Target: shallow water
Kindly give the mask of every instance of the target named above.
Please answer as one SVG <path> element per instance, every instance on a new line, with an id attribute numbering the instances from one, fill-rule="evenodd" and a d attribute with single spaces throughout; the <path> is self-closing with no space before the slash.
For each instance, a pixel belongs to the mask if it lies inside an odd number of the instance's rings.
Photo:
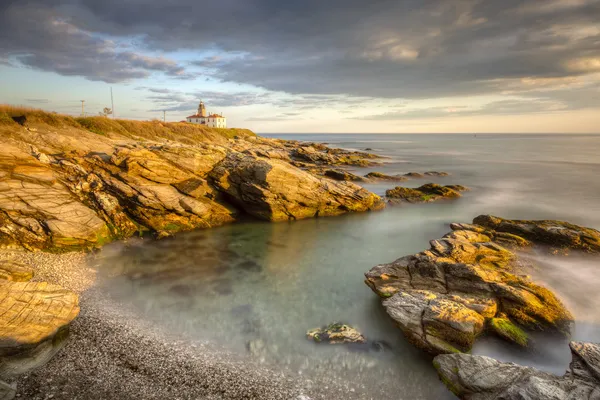
<path id="1" fill-rule="evenodd" d="M 357 149 L 372 148 L 374 153 L 389 157 L 381 167 L 354 170 L 362 175 L 374 170 L 391 174 L 434 170 L 450 172 L 452 176 L 408 181 L 402 185 L 417 186 L 429 182 L 466 185 L 473 189 L 458 201 L 388 208 L 384 211 L 275 224 L 256 222 L 241 223 L 211 230 L 185 233 L 160 241 L 138 240 L 110 245 L 103 250 L 100 270 L 106 278 L 106 288 L 117 298 L 134 304 L 151 318 L 174 329 L 248 355 L 264 363 L 288 369 L 291 373 L 330 379 L 353 389 L 357 398 L 440 399 L 453 398 L 438 380 L 429 357 L 409 345 L 381 308 L 378 299 L 363 282 L 363 274 L 373 266 L 428 248 L 428 241 L 446 234 L 450 222 L 469 222 L 479 214 L 492 214 L 508 218 L 561 219 L 599 229 L 600 225 L 600 136 L 468 135 L 279 135 L 279 137 L 325 142 L 332 146 Z M 580 321 L 574 329 L 573 338 L 600 342 L 600 303 L 598 263 L 591 259 L 567 258 L 538 259 L 539 268 L 531 273 L 557 292 Z M 562 375 L 570 359 L 567 343 L 553 338 L 538 338 L 539 353 L 524 353 L 490 337 L 477 343 L 473 352 L 539 367 Z M 349 322 L 380 346 L 353 347 L 317 345 L 304 338 L 306 330 L 336 321 Z M 368 189 L 381 194 L 394 184 L 365 184 Z"/>

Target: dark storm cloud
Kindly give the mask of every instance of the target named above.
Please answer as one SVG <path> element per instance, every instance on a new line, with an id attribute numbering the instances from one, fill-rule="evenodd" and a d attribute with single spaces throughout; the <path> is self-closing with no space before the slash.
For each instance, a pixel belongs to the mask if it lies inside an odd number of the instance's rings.
<path id="1" fill-rule="evenodd" d="M 23 6 L 14 6 L 4 10 L 0 18 L 0 56 L 11 57 L 25 66 L 69 76 L 83 76 L 91 80 L 103 81 L 111 83 L 125 81 L 131 79 L 148 77 L 150 73 L 158 71 L 175 78 L 186 78 L 190 75 L 174 61 L 161 57 L 150 57 L 130 51 L 122 51 L 113 41 L 99 35 L 81 29 L 55 10 L 29 3 Z"/>
<path id="2" fill-rule="evenodd" d="M 600 26 L 600 0 L 508 0 L 498 1 L 466 0 L 288 0 L 223 0 L 217 1 L 175 0 L 159 2 L 152 0 L 34 0 L 27 2 L 62 18 L 78 30 L 59 33 L 44 15 L 20 13 L 9 20 L 13 27 L 0 26 L 0 53 L 23 51 L 21 61 L 28 65 L 69 75 L 82 75 L 92 79 L 115 81 L 146 76 L 151 71 L 160 71 L 173 76 L 188 76 L 184 69 L 168 62 L 115 54 L 108 41 L 94 36 L 101 33 L 113 37 L 135 37 L 138 45 L 148 50 L 167 51 L 182 49 L 208 50 L 222 54 L 192 62 L 191 66 L 212 70 L 211 75 L 222 80 L 250 84 L 270 90 L 296 94 L 345 95 L 376 98 L 382 97 L 415 99 L 500 93 L 504 80 L 575 77 L 600 72 Z M 11 8 L 15 14 L 24 7 L 15 1 Z M 222 105 L 236 103 L 223 100 Z M 43 44 L 35 43 L 40 37 Z"/>

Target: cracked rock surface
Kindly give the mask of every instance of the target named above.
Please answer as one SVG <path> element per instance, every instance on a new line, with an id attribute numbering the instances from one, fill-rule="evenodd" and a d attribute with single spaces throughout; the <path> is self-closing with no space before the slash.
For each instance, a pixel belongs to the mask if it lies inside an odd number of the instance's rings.
<path id="1" fill-rule="evenodd" d="M 240 134 L 232 138 L 230 130 L 218 130 L 181 123 L 135 122 L 94 118 L 81 120 L 104 126 L 87 129 L 69 117 L 52 117 L 57 120 L 52 124 L 28 122 L 22 126 L 16 123 L 0 123 L 0 246 L 17 246 L 32 250 L 66 251 L 98 247 L 112 240 L 125 238 L 147 231 L 160 237 L 186 230 L 213 227 L 232 222 L 246 214 L 263 220 L 274 221 L 336 215 L 382 208 L 383 204 L 378 196 L 350 182 L 341 182 L 311 174 L 311 168 L 329 165 L 361 165 L 374 156 L 367 153 L 330 149 L 322 145 L 256 137 L 250 131 L 234 131 Z M 300 162 L 304 170 L 291 164 Z"/>

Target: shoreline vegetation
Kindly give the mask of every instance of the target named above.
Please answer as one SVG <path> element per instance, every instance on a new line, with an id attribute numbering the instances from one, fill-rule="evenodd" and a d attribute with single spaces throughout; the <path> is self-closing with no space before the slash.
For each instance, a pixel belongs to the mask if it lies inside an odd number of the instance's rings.
<path id="1" fill-rule="evenodd" d="M 371 153 L 330 148 L 322 144 L 260 137 L 248 130 L 212 128 L 181 122 L 115 120 L 104 117 L 74 117 L 0 104 L 0 291 L 3 295 L 0 329 L 3 334 L 0 355 L 0 399 L 7 400 L 21 394 L 27 398 L 90 398 L 96 394 L 106 399 L 197 398 L 321 399 L 346 397 L 345 389 L 326 382 L 309 383 L 238 359 L 208 345 L 171 336 L 137 317 L 127 306 L 115 303 L 95 287 L 95 250 L 110 242 L 145 235 L 162 238 L 184 231 L 209 228 L 249 218 L 277 222 L 381 210 L 388 204 L 414 203 L 459 198 L 464 186 L 427 184 L 415 189 L 396 186 L 383 198 L 352 182 L 396 182 L 433 176 L 446 177 L 447 173 L 433 171 L 390 176 L 375 172 L 360 177 L 347 169 L 378 166 L 381 158 Z M 411 343 L 434 355 L 468 352 L 476 338 L 487 331 L 520 346 L 530 347 L 529 330 L 554 331 L 568 336 L 572 316 L 553 293 L 522 276 L 527 266 L 523 252 L 545 249 L 559 256 L 569 251 L 600 252 L 600 232 L 559 221 L 514 221 L 482 215 L 469 224 L 451 224 L 452 232 L 432 242 L 429 250 L 375 267 L 366 274 L 366 282 L 382 299 L 383 306 Z M 438 357 L 435 364 L 444 383 L 461 398 L 470 398 L 477 383 L 470 385 L 455 367 L 469 364 L 466 360 Z M 320 338 L 364 338 L 345 324 L 334 324 L 309 336 Z M 573 343 L 574 357 L 598 362 L 597 347 Z M 565 387 L 567 379 L 553 377 L 545 380 L 560 386 L 566 396 L 580 387 Z M 512 391 L 507 382 L 498 382 L 499 390 Z M 532 377 L 539 377 L 534 369 L 527 369 Z M 524 382 L 519 389 L 531 389 Z M 14 314 L 31 316 L 15 319 Z"/>

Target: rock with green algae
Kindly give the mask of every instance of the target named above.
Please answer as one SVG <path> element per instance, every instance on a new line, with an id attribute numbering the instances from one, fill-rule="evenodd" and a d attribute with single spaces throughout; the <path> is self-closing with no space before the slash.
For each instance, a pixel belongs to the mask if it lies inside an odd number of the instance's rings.
<path id="1" fill-rule="evenodd" d="M 386 196 L 391 203 L 403 203 L 401 202 L 416 203 L 431 202 L 443 199 L 452 199 L 461 197 L 460 191 L 469 190 L 466 187 L 458 185 L 451 185 L 443 186 L 433 183 L 429 183 L 414 189 L 398 186 L 392 189 L 386 190 Z"/>
<path id="2" fill-rule="evenodd" d="M 366 343 L 366 338 L 356 329 L 346 324 L 336 322 L 325 327 L 312 329 L 306 332 L 307 338 L 319 343 L 341 344 L 342 343 Z"/>
<path id="3" fill-rule="evenodd" d="M 475 218 L 473 223 L 498 233 L 502 233 L 517 236 L 540 245 L 545 245 L 556 248 L 579 250 L 591 253 L 600 253 L 600 231 L 590 228 L 580 226 L 563 221 L 549 220 L 510 220 L 488 215 L 482 215 Z"/>
<path id="4" fill-rule="evenodd" d="M 529 335 L 514 323 L 505 315 L 502 314 L 497 317 L 490 319 L 489 324 L 490 331 L 502 338 L 508 341 L 516 344 L 522 347 L 528 347 L 529 343 Z"/>
<path id="5" fill-rule="evenodd" d="M 600 395 L 600 345 L 591 343 L 571 342 L 570 346 L 572 358 L 569 368 L 563 376 L 558 376 L 529 367 L 522 366 L 512 363 L 503 363 L 488 357 L 463 354 L 446 354 L 437 356 L 433 363 L 442 381 L 458 398 L 468 400 L 480 400 L 501 399 L 505 400 L 542 399 L 561 400 L 598 399 Z"/>
<path id="6" fill-rule="evenodd" d="M 522 346 L 527 346 L 529 342 L 525 329 L 568 334 L 573 317 L 561 302 L 550 290 L 531 281 L 520 273 L 522 263 L 516 253 L 494 242 L 497 238 L 506 239 L 503 235 L 479 225 L 461 224 L 452 224 L 453 231 L 440 239 L 430 241 L 431 248 L 417 254 L 403 257 L 391 263 L 378 265 L 365 274 L 367 285 L 382 298 L 385 309 L 412 343 L 433 354 L 447 353 L 457 351 L 469 351 L 478 335 L 483 334 L 486 324 L 490 331 Z M 512 238 L 511 243 L 530 243 L 524 239 L 518 240 Z"/>

